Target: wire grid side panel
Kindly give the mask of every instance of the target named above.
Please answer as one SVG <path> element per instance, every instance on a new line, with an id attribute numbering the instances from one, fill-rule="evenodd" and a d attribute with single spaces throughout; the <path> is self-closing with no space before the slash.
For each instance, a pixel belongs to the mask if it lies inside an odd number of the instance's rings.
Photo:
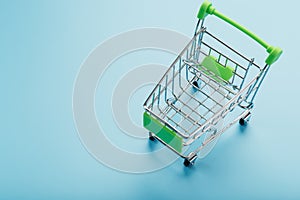
<path id="1" fill-rule="evenodd" d="M 237 52 L 232 48 L 228 45 L 211 34 L 207 32 L 204 33 L 201 43 L 201 46 L 196 47 L 201 49 L 201 53 L 205 56 L 211 56 L 215 57 L 220 64 L 226 67 L 232 68 L 234 73 L 233 77 L 229 81 L 230 85 L 235 89 L 239 90 L 243 88 L 244 85 L 248 83 L 260 72 L 260 68 L 250 59 L 246 58 Z M 199 62 L 201 62 L 201 56 L 199 56 Z"/>
<path id="2" fill-rule="evenodd" d="M 199 77 L 198 68 L 191 69 L 189 65 L 185 64 L 183 60 L 199 60 L 201 55 L 198 53 L 196 47 L 197 41 L 195 38 L 185 49 L 171 66 L 158 85 L 151 98 L 151 109 L 163 122 L 169 125 L 182 135 L 186 137 L 191 135 L 208 120 L 214 116 L 232 97 L 232 92 L 231 94 L 217 83 L 211 79 L 205 76 Z M 199 83 L 198 87 L 192 84 L 195 82 Z"/>
<path id="3" fill-rule="evenodd" d="M 209 79 L 207 80 L 202 79 L 199 84 L 201 88 L 197 88 L 189 82 L 191 80 L 183 79 L 182 74 L 186 73 L 178 73 L 174 80 L 170 81 L 166 88 L 164 84 L 163 86 L 159 86 L 160 93 L 157 105 L 155 112 L 159 113 L 159 117 L 173 127 L 180 133 L 186 136 L 190 136 L 209 119 L 213 117 L 230 99 L 226 98 L 227 96 L 223 90 L 217 84 L 213 85 Z M 184 66 L 183 68 L 185 72 L 190 72 L 187 70 L 189 66 Z M 164 80 L 167 80 L 168 75 L 166 75 Z"/>

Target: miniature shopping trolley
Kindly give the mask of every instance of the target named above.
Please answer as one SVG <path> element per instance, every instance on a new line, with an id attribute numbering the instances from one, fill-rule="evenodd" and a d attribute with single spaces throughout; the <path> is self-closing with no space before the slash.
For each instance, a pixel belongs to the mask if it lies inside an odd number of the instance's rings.
<path id="1" fill-rule="evenodd" d="M 144 104 L 143 124 L 145 128 L 149 130 L 149 138 L 152 140 L 158 140 L 176 153 L 184 159 L 184 165 L 189 166 L 193 165 L 197 157 L 204 157 L 212 148 L 218 139 L 229 127 L 238 122 L 243 126 L 247 124 L 250 118 L 253 107 L 253 102 L 262 83 L 271 65 L 278 60 L 282 53 L 280 48 L 271 46 L 245 28 L 216 10 L 210 2 L 205 1 L 200 8 L 198 15 L 199 20 L 197 24 L 194 36 L 189 43 L 175 60 L 151 93 Z M 256 41 L 267 50 L 268 56 L 263 65 L 257 65 L 254 59 L 249 59 L 212 34 L 208 30 L 204 25 L 204 21 L 207 15 L 213 15 L 232 25 Z"/>

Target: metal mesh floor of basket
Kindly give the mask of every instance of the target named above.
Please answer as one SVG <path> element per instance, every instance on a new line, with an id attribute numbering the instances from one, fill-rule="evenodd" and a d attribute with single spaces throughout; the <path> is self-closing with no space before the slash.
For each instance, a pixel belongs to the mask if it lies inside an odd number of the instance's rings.
<path id="1" fill-rule="evenodd" d="M 282 53 L 280 48 L 271 46 L 250 31 L 219 12 L 206 0 L 202 5 L 198 14 L 199 19 L 196 28 L 194 36 L 189 43 L 178 56 L 163 76 L 149 96 L 144 104 L 145 111 L 143 117 L 144 127 L 149 130 L 149 138 L 152 140 L 158 140 L 184 159 L 184 165 L 189 167 L 193 165 L 197 157 L 205 157 L 212 149 L 220 136 L 229 128 L 234 124 L 238 122 L 242 125 L 246 125 L 250 118 L 253 107 L 253 102 L 262 83 L 271 65 L 278 60 Z M 207 15 L 214 15 L 237 28 L 257 42 L 267 50 L 268 56 L 263 65 L 256 64 L 254 58 L 251 59 L 247 58 L 220 39 L 208 31 L 204 24 L 205 19 Z"/>

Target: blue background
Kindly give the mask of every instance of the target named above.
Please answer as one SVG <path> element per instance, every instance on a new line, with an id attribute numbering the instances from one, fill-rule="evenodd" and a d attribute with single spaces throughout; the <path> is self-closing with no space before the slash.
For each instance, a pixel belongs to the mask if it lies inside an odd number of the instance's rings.
<path id="1" fill-rule="evenodd" d="M 298 81 L 300 77 L 298 62 L 299 33 L 297 12 L 300 4 L 297 0 L 289 1 L 288 7 L 285 3 L 268 0 L 239 1 L 235 0 L 214 1 L 215 7 L 248 27 L 263 38 L 268 38 L 269 43 L 281 46 L 284 50 L 284 54 L 279 62 L 274 65 L 256 101 L 256 110 L 249 127 L 242 133 L 237 125 L 227 131 L 211 154 L 191 169 L 184 169 L 180 160 L 162 170 L 150 174 L 135 175 L 118 172 L 102 165 L 86 152 L 78 137 L 72 115 L 72 97 L 73 85 L 81 64 L 93 48 L 111 36 L 125 31 L 143 27 L 159 27 L 171 29 L 187 35 L 192 35 L 196 21 L 196 14 L 202 1 L 162 1 L 158 0 L 144 1 L 131 0 L 127 1 L 114 0 L 108 1 L 55 1 L 1 1 L 0 6 L 1 75 L 0 82 L 1 91 L 0 162 L 0 199 L 105 199 L 109 198 L 144 199 L 163 198 L 167 199 L 186 198 L 219 199 L 223 198 L 238 199 L 299 199 L 300 171 L 300 138 L 298 125 L 299 113 L 299 92 Z"/>

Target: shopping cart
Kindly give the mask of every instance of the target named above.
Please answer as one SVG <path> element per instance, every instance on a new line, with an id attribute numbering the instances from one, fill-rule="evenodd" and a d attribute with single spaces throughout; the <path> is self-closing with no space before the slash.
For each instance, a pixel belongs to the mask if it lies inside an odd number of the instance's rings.
<path id="1" fill-rule="evenodd" d="M 216 10 L 209 1 L 205 1 L 200 8 L 198 15 L 199 20 L 196 27 L 195 35 L 189 43 L 175 60 L 151 93 L 144 104 L 145 111 L 143 117 L 144 127 L 150 131 L 149 136 L 150 140 L 158 140 L 184 159 L 184 165 L 189 166 L 193 165 L 197 157 L 205 157 L 213 147 L 221 134 L 234 124 L 238 122 L 243 126 L 247 124 L 250 118 L 253 107 L 253 102 L 262 83 L 271 65 L 278 60 L 282 53 L 280 48 L 271 46 L 245 28 Z M 204 25 L 204 21 L 207 15 L 213 15 L 232 25 L 256 41 L 267 50 L 268 56 L 263 65 L 257 65 L 254 59 L 250 59 L 238 52 L 208 31 Z"/>

